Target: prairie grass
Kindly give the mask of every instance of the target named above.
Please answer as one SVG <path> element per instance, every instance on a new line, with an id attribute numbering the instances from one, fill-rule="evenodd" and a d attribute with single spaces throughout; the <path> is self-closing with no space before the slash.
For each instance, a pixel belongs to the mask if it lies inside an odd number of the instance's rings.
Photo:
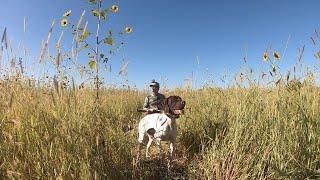
<path id="1" fill-rule="evenodd" d="M 47 38 L 42 44 L 39 60 L 45 67 L 53 63 L 57 70 L 53 78 L 32 79 L 27 76 L 21 63 L 28 60 L 27 49 L 24 48 L 24 58 L 19 59 L 20 67 L 16 66 L 17 60 L 5 28 L 1 41 L 0 61 L 6 62 L 0 69 L 0 153 L 0 179 L 219 179 L 320 179 L 320 89 L 316 84 L 313 76 L 316 72 L 305 72 L 306 78 L 298 78 L 299 70 L 303 75 L 302 60 L 305 45 L 299 52 L 299 58 L 293 70 L 294 78 L 290 77 L 290 70 L 286 76 L 280 74 L 279 60 L 284 57 L 290 37 L 289 37 L 283 54 L 268 48 L 262 57 L 269 70 L 262 72 L 261 80 L 266 82 L 260 84 L 250 67 L 241 72 L 235 83 L 226 88 L 212 87 L 215 85 L 209 73 L 206 87 L 199 89 L 190 88 L 196 80 L 190 77 L 188 88 L 169 90 L 164 95 L 180 95 L 186 102 L 186 114 L 178 119 L 178 140 L 172 172 L 167 171 L 165 159 L 160 161 L 156 155 L 158 151 L 153 148 L 151 161 L 144 158 L 138 165 L 136 159 L 137 124 L 143 115 L 135 110 L 141 107 L 147 92 L 128 88 L 127 84 L 121 88 L 102 88 L 99 67 L 108 63 L 108 56 L 100 53 L 100 42 L 112 47 L 114 43 L 111 29 L 108 37 L 99 38 L 100 20 L 104 11 L 100 11 L 102 0 L 99 0 L 99 8 L 91 12 L 99 12 L 97 24 L 96 43 L 88 45 L 85 40 L 90 35 L 84 10 L 77 23 L 69 29 L 73 34 L 72 47 L 66 52 L 62 52 L 63 38 L 68 31 L 62 30 L 56 45 L 57 54 L 51 57 L 49 51 L 55 21 L 52 22 Z M 85 66 L 76 61 L 79 53 L 85 49 L 93 50 L 92 54 L 88 53 L 89 67 L 92 71 L 85 70 Z M 72 67 L 81 74 L 81 87 L 77 89 L 69 68 Z M 123 63 L 119 73 L 128 82 L 127 71 L 128 61 Z M 120 34 L 119 43 L 123 34 L 132 34 L 133 28 L 128 26 Z M 111 10 L 114 14 L 119 10 L 117 5 L 113 5 Z M 64 69 L 62 63 L 74 63 Z M 320 52 L 316 52 L 315 57 L 320 60 Z M 225 76 L 221 80 L 230 85 Z M 26 18 L 24 18 L 24 33 L 26 30 Z M 90 0 L 91 4 L 96 4 L 98 1 Z M 120 43 L 117 51 L 124 46 Z M 89 86 L 88 80 L 92 80 L 91 87 Z M 199 60 L 197 56 L 197 63 L 199 69 Z M 37 66 L 30 68 L 32 72 Z M 82 74 L 88 76 L 83 79 Z M 68 82 L 72 79 L 72 85 Z"/>
<path id="2" fill-rule="evenodd" d="M 263 89 L 256 87 L 245 89 L 240 88 L 224 90 L 206 90 L 198 94 L 197 100 L 188 100 L 189 104 L 194 112 L 190 112 L 194 118 L 186 121 L 181 128 L 181 141 L 188 146 L 192 141 L 191 146 L 194 152 L 201 150 L 202 159 L 196 167 L 198 173 L 193 176 L 199 178 L 203 177 L 211 179 L 313 179 L 319 178 L 320 159 L 319 154 L 320 146 L 319 97 L 320 93 L 319 88 L 311 85 L 303 85 L 299 91 L 292 91 L 285 87 L 279 87 L 272 89 Z M 197 138 L 197 142 L 189 139 L 190 135 Z"/>
<path id="3" fill-rule="evenodd" d="M 248 88 L 232 87 L 227 89 L 215 88 L 208 88 L 200 90 L 187 90 L 180 89 L 172 91 L 165 95 L 177 94 L 184 98 L 187 103 L 186 115 L 178 120 L 179 127 L 178 144 L 175 164 L 175 168 L 171 174 L 167 173 L 162 162 L 155 158 L 153 162 L 144 161 L 137 167 L 135 161 L 135 151 L 137 131 L 137 124 L 142 115 L 135 111 L 137 107 L 141 107 L 146 93 L 136 90 L 114 89 L 102 89 L 99 105 L 95 104 L 95 90 L 86 88 L 73 90 L 38 87 L 22 80 L 9 79 L 1 81 L 0 102 L 0 176 L 4 178 L 35 179 L 134 179 L 167 178 L 214 179 L 312 179 L 319 178 L 320 160 L 320 89 L 312 84 L 304 84 L 297 89 L 280 86 L 272 88 L 265 88 L 254 86 Z"/>

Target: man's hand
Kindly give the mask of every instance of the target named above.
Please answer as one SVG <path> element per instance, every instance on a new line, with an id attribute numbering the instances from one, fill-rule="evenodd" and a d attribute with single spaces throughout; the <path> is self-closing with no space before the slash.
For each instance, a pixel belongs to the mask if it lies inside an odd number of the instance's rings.
<path id="1" fill-rule="evenodd" d="M 145 112 L 152 112 L 150 110 L 152 109 L 145 108 L 141 109 Z"/>
<path id="2" fill-rule="evenodd" d="M 147 114 L 156 113 L 161 111 L 157 109 L 152 109 L 144 108 L 142 109 L 137 109 L 138 112 L 145 112 Z"/>

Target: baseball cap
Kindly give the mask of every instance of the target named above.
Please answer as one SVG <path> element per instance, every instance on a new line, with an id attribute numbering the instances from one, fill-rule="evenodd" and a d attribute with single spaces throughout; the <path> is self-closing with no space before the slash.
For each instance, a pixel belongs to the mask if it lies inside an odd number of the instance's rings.
<path id="1" fill-rule="evenodd" d="M 155 86 L 159 87 L 159 83 L 154 80 L 152 80 L 150 84 L 150 87 Z"/>

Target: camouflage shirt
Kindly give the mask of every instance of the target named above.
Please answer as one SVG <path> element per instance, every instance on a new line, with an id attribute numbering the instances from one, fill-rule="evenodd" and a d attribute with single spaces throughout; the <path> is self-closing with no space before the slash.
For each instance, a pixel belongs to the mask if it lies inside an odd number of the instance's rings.
<path id="1" fill-rule="evenodd" d="M 166 97 L 162 94 L 158 93 L 156 95 L 152 94 L 148 95 L 145 99 L 144 103 L 143 108 L 152 109 L 162 110 L 162 104 L 165 98 Z"/>

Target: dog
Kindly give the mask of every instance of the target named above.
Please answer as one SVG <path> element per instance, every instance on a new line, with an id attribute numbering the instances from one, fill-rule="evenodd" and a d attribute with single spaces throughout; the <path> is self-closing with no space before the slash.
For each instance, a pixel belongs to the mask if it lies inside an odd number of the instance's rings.
<path id="1" fill-rule="evenodd" d="M 137 159 L 139 162 L 140 156 L 141 146 L 143 142 L 143 139 L 147 136 L 149 140 L 148 141 L 146 149 L 146 157 L 149 158 L 150 156 L 149 150 L 151 145 L 154 140 L 159 148 L 159 157 L 162 158 L 162 150 L 161 141 L 170 141 L 170 150 L 169 161 L 168 166 L 171 166 L 172 161 L 174 152 L 177 134 L 177 128 L 176 119 L 178 119 L 180 115 L 184 114 L 184 110 L 186 103 L 181 97 L 177 96 L 170 96 L 164 100 L 163 105 L 163 112 L 159 113 L 149 114 L 140 120 L 138 127 L 138 136 L 137 155 Z"/>

